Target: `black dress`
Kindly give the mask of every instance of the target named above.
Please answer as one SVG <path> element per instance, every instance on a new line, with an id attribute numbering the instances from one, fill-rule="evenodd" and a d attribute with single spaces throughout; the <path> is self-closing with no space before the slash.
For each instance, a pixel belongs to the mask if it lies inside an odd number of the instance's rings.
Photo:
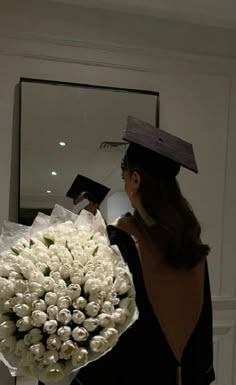
<path id="1" fill-rule="evenodd" d="M 115 244 L 119 246 L 120 250 L 132 273 L 136 291 L 136 300 L 140 315 L 139 318 L 127 332 L 122 335 L 118 343 L 111 352 L 96 361 L 89 364 L 80 371 L 72 384 L 93 385 L 152 385 L 176 385 L 178 368 L 181 364 L 182 380 L 181 385 L 208 385 L 215 380 L 215 375 L 213 365 L 212 322 L 212 308 L 207 264 L 206 262 L 205 275 L 204 302 L 199 320 L 185 348 L 181 363 L 178 363 L 168 343 L 157 319 L 153 311 L 146 292 L 139 257 L 133 239 L 126 233 L 112 226 L 108 226 L 107 229 L 111 244 Z"/>

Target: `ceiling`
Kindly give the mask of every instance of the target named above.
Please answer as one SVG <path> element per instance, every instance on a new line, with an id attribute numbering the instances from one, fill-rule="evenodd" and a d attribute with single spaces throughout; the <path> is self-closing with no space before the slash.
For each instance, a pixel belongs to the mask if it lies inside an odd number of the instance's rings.
<path id="1" fill-rule="evenodd" d="M 178 21 L 188 23 L 192 23 L 230 28 L 236 28 L 236 0 L 50 0 L 51 2 L 55 2 L 67 4 L 80 5 L 90 7 L 100 8 L 129 13 L 148 15 L 159 18 Z"/>
<path id="2" fill-rule="evenodd" d="M 48 83 L 22 82 L 21 130 L 21 207 L 51 207 L 56 203 L 62 204 L 66 207 L 72 203 L 65 195 L 77 174 L 85 175 L 111 188 L 111 192 L 119 191 L 123 189 L 119 164 L 126 148 L 109 150 L 102 150 L 98 148 L 102 141 L 121 141 L 128 114 L 136 116 L 151 123 L 155 123 L 158 95 L 133 92 L 119 91 L 97 88 L 86 88 L 77 86 L 59 85 Z M 60 141 L 66 142 L 66 146 L 59 146 Z M 56 171 L 58 175 L 51 175 L 51 171 Z M 50 195 L 47 190 L 51 191 Z"/>

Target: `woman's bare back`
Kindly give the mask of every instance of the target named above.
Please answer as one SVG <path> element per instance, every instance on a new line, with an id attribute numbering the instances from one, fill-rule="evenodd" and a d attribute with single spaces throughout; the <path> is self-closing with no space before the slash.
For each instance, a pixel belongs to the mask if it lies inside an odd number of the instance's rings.
<path id="1" fill-rule="evenodd" d="M 185 348 L 190 337 L 197 323 L 201 313 L 203 303 L 204 283 L 204 272 L 205 260 L 190 270 L 182 269 L 177 269 L 167 264 L 161 254 L 156 241 L 146 232 L 141 230 L 134 219 L 131 217 L 120 219 L 116 224 L 120 229 L 129 233 L 135 241 L 139 253 L 144 281 L 147 294 L 154 313 L 161 327 L 169 345 L 178 362 L 180 362 Z"/>

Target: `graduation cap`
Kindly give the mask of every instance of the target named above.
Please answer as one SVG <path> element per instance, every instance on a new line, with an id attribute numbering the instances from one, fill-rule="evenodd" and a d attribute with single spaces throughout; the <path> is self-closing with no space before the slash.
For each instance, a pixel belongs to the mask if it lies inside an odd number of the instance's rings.
<path id="1" fill-rule="evenodd" d="M 135 156 L 141 166 L 148 167 L 163 171 L 163 172 L 168 171 L 173 174 L 177 175 L 181 166 L 186 168 L 196 173 L 199 172 L 195 158 L 192 144 L 189 143 L 169 133 L 150 124 L 133 117 L 129 116 L 127 122 L 127 127 L 123 139 L 124 140 L 130 143 L 129 149 L 127 151 L 127 156 L 129 155 Z"/>
<path id="2" fill-rule="evenodd" d="M 66 195 L 68 197 L 74 199 L 79 195 L 83 193 L 87 193 L 92 197 L 94 201 L 100 205 L 110 190 L 109 188 L 93 180 L 81 175 L 77 175 Z"/>

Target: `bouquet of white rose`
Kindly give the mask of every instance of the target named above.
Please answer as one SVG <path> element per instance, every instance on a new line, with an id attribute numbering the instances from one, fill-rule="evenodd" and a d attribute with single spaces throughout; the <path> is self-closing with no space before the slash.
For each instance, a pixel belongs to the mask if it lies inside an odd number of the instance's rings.
<path id="1" fill-rule="evenodd" d="M 56 205 L 50 218 L 40 213 L 30 228 L 14 224 L 5 226 L 5 230 L 0 240 L 0 349 L 3 362 L 7 364 L 12 374 L 37 378 L 45 383 L 56 382 L 69 383 L 80 368 L 109 351 L 117 342 L 120 335 L 139 317 L 135 301 L 135 292 L 130 272 L 117 247 L 111 246 L 106 236 L 95 232 L 90 228 L 76 224 L 76 215 Z"/>

